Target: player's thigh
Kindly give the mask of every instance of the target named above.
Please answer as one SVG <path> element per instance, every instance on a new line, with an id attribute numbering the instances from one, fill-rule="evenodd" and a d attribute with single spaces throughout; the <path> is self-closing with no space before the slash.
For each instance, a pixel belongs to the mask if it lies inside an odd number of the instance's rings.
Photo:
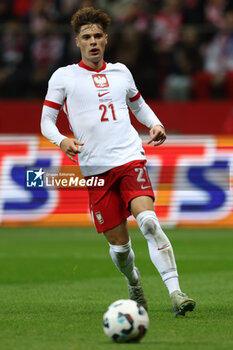
<path id="1" fill-rule="evenodd" d="M 107 191 L 100 199 L 98 196 L 96 198 L 96 191 L 93 192 L 90 198 L 90 209 L 94 223 L 99 234 L 100 233 L 105 232 L 114 228 L 120 225 L 131 213 L 125 208 L 125 204 L 121 197 L 119 191 L 116 189 Z"/>
<path id="2" fill-rule="evenodd" d="M 127 226 L 127 221 L 125 220 L 123 220 L 120 224 L 111 229 L 104 231 L 104 234 L 109 243 L 113 245 L 123 245 L 128 243 L 129 241 L 129 234 Z"/>
<path id="3" fill-rule="evenodd" d="M 149 210 L 154 211 L 154 207 L 153 200 L 150 196 L 139 196 L 132 199 L 129 204 L 129 208 L 134 217 L 136 218 L 138 214 L 139 214 L 144 211 Z"/>
<path id="4" fill-rule="evenodd" d="M 145 166 L 145 161 L 139 161 L 134 161 L 128 164 L 128 166 L 123 175 L 121 181 L 120 186 L 121 196 L 125 204 L 127 209 L 136 217 L 140 212 L 147 210 L 154 210 L 153 202 L 154 200 L 154 194 L 148 172 Z"/>

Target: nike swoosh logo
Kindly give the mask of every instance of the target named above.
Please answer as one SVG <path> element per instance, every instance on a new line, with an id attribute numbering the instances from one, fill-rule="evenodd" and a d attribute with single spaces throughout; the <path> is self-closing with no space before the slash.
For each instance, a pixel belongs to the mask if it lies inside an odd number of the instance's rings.
<path id="1" fill-rule="evenodd" d="M 106 92 L 104 93 L 98 93 L 98 97 L 103 97 L 105 95 L 109 93 L 110 92 Z"/>
<path id="2" fill-rule="evenodd" d="M 145 186 L 141 185 L 141 189 L 144 189 L 151 188 L 151 186 Z"/>

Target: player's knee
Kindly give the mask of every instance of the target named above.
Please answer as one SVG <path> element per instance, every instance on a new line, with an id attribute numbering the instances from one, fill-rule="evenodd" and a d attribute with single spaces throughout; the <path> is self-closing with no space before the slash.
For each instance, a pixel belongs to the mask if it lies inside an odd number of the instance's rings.
<path id="1" fill-rule="evenodd" d="M 141 229 L 146 239 L 150 240 L 152 238 L 157 242 L 163 240 L 165 244 L 166 242 L 167 244 L 167 237 L 164 233 L 159 223 L 155 218 L 152 218 L 148 217 L 150 218 L 145 218 L 145 219 L 141 227 Z"/>
<path id="2" fill-rule="evenodd" d="M 148 241 L 152 241 L 151 240 L 155 241 L 158 247 L 159 248 L 164 247 L 170 244 L 170 243 L 166 235 L 163 231 L 156 215 L 153 211 L 144 211 L 139 214 L 136 219 L 137 219 L 138 224 L 143 234 Z"/>
<path id="3" fill-rule="evenodd" d="M 157 224 L 155 220 L 153 219 L 155 218 L 147 217 L 149 218 L 145 218 L 145 220 L 144 220 L 142 225 L 141 226 L 143 229 L 144 234 L 148 236 L 148 235 L 152 235 L 152 236 L 156 235 L 157 229 Z"/>
<path id="4" fill-rule="evenodd" d="M 115 237 L 109 240 L 108 241 L 109 245 L 111 245 L 115 247 L 126 246 L 127 244 L 127 239 L 122 239 L 118 237 Z"/>

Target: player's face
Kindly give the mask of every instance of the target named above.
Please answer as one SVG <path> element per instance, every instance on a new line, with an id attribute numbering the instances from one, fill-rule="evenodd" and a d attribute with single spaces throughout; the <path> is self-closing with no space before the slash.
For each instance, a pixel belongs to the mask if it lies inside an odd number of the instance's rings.
<path id="1" fill-rule="evenodd" d="M 81 51 L 82 59 L 86 65 L 94 64 L 98 64 L 100 62 L 102 62 L 106 44 L 107 44 L 107 34 L 105 34 L 101 26 L 97 24 L 89 24 L 81 26 L 80 33 L 79 33 L 76 38 L 76 43 L 78 47 L 79 47 Z"/>

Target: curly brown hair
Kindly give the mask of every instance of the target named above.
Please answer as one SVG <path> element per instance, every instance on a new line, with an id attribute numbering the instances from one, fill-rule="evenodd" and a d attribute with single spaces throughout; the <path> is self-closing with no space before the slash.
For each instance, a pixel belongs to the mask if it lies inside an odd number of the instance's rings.
<path id="1" fill-rule="evenodd" d="M 104 32 L 105 32 L 111 21 L 111 20 L 108 14 L 99 9 L 97 10 L 92 7 L 87 7 L 79 10 L 72 16 L 71 24 L 76 34 L 79 34 L 81 26 L 88 24 L 99 24 L 102 28 Z"/>

